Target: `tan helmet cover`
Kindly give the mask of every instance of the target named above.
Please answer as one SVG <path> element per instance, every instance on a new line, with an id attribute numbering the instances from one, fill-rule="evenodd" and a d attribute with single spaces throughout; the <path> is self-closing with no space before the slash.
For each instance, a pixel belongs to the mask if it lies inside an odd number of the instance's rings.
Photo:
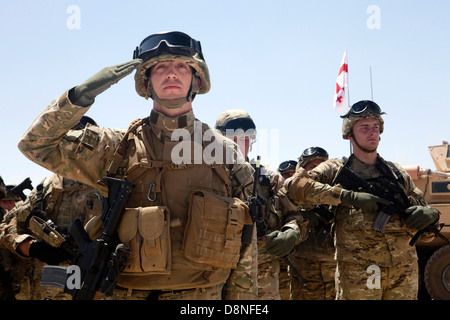
<path id="1" fill-rule="evenodd" d="M 369 110 L 366 110 L 360 114 L 354 115 L 356 114 L 351 114 L 347 117 L 343 119 L 342 134 L 343 139 L 344 139 L 348 140 L 348 136 L 351 131 L 353 127 L 359 120 L 369 118 L 374 118 L 378 120 L 379 122 L 380 134 L 383 133 L 384 129 L 384 121 L 380 114 L 375 113 Z"/>
<path id="2" fill-rule="evenodd" d="M 220 114 L 216 120 L 215 128 L 222 132 L 222 134 L 226 135 L 225 129 L 230 121 L 238 119 L 249 120 L 245 124 L 252 126 L 253 131 L 252 138 L 256 140 L 256 126 L 253 120 L 249 114 L 245 111 L 240 109 L 230 109 L 224 111 Z M 236 127 L 230 128 L 235 130 L 240 129 L 248 129 L 241 127 Z"/>
<path id="3" fill-rule="evenodd" d="M 198 94 L 202 94 L 207 93 L 210 89 L 211 84 L 210 79 L 209 71 L 205 61 L 196 54 L 194 56 L 190 56 L 167 54 L 163 54 L 151 58 L 140 65 L 137 70 L 135 74 L 135 87 L 138 94 L 146 99 L 151 98 L 149 92 L 148 93 L 149 78 L 146 74 L 148 69 L 160 62 L 177 61 L 186 63 L 192 67 L 195 71 L 194 76 L 200 79 L 201 83 L 200 87 L 197 92 L 192 92 Z"/>

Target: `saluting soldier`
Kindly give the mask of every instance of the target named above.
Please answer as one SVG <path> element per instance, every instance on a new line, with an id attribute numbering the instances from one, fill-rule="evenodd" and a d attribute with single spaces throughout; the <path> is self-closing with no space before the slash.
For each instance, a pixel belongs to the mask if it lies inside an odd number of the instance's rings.
<path id="1" fill-rule="evenodd" d="M 130 248 L 131 254 L 113 292 L 116 299 L 222 299 L 222 288 L 227 283 L 225 297 L 235 299 L 256 298 L 256 281 L 249 270 L 253 245 L 243 245 L 241 239 L 243 226 L 251 223 L 248 208 L 243 201 L 251 191 L 252 168 L 243 159 L 235 144 L 218 134 L 214 136 L 208 125 L 196 120 L 192 107 L 193 101 L 197 94 L 206 94 L 210 88 L 210 76 L 199 41 L 182 32 L 173 31 L 149 35 L 134 51 L 132 61 L 103 69 L 83 83 L 67 91 L 48 106 L 25 133 L 19 144 L 20 150 L 31 160 L 56 173 L 98 188 L 106 196 L 106 187 L 96 182 L 108 175 L 135 183 L 118 230 L 119 239 Z M 136 69 L 135 80 L 137 94 L 153 101 L 153 108 L 147 117 L 133 121 L 125 133 L 106 128 L 92 128 L 74 137 L 69 129 L 92 107 L 95 97 Z M 93 218 L 86 227 L 91 237 L 95 238 L 101 228 L 101 220 Z M 239 266 L 243 269 L 239 278 L 230 279 L 231 270 L 246 258 Z M 224 158 L 215 157 L 211 149 L 218 151 L 221 147 Z M 125 117 L 131 109 L 126 105 L 122 112 Z M 211 138 L 198 140 L 198 136 Z"/>

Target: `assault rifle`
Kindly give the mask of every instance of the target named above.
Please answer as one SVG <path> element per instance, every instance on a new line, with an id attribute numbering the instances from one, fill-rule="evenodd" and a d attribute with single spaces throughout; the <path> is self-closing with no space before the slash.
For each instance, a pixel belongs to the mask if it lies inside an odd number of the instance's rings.
<path id="1" fill-rule="evenodd" d="M 43 209 L 43 182 L 36 186 L 36 206 L 28 213 L 26 210 L 18 212 L 17 217 L 18 221 L 25 224 L 25 225 L 38 240 L 42 240 L 55 248 L 61 248 L 67 252 L 71 258 L 75 257 L 78 247 L 74 240 L 68 235 L 50 219 L 47 218 L 47 213 Z"/>
<path id="2" fill-rule="evenodd" d="M 403 199 L 407 198 L 402 189 L 398 185 L 387 179 L 383 179 L 383 187 L 365 180 L 354 173 L 348 166 L 344 165 L 338 173 L 333 183 L 342 185 L 345 188 L 359 192 L 366 192 L 389 201 L 389 205 L 382 205 L 373 225 L 373 229 L 380 232 L 384 232 L 387 223 L 393 213 L 404 213 L 410 203 L 404 203 L 396 197 L 396 195 L 401 197 Z M 439 232 L 442 228 L 443 224 L 437 226 L 435 221 L 433 223 L 422 230 L 420 230 L 414 235 L 409 244 L 413 247 L 423 233 L 433 233 L 450 243 L 450 241 Z"/>
<path id="3" fill-rule="evenodd" d="M 43 271 L 41 284 L 46 285 L 50 284 L 61 287 L 64 286 L 64 291 L 72 295 L 73 300 L 92 300 L 97 290 L 107 296 L 111 296 L 118 278 L 127 260 L 129 251 L 120 241 L 117 234 L 117 229 L 121 220 L 127 201 L 135 185 L 127 181 L 106 176 L 103 180 L 108 184 L 108 197 L 105 199 L 101 218 L 103 225 L 101 235 L 97 237 L 94 241 L 91 241 L 80 220 L 78 219 L 73 222 L 70 228 L 69 233 L 74 239 L 78 246 L 78 252 L 73 264 L 79 267 L 81 275 L 80 288 L 68 288 L 67 281 L 68 268 L 49 266 L 45 266 Z"/>
<path id="4" fill-rule="evenodd" d="M 26 189 L 30 190 L 30 192 L 33 188 L 31 179 L 28 177 L 18 185 L 12 187 L 8 186 L 6 186 L 7 190 L 7 192 L 12 193 L 19 196 L 23 202 L 26 198 L 26 195 L 22 192 Z"/>
<path id="5" fill-rule="evenodd" d="M 328 237 L 331 231 L 332 223 L 334 216 L 330 211 L 327 205 L 321 204 L 317 205 L 316 205 L 312 211 L 317 215 L 319 221 L 318 232 L 315 239 L 315 242 L 323 246 L 327 237 Z"/>
<path id="6" fill-rule="evenodd" d="M 257 185 L 259 180 L 260 174 L 260 156 L 257 156 L 257 160 L 254 174 L 252 196 L 247 197 L 246 201 L 249 207 L 250 214 L 252 218 L 253 224 L 252 226 L 244 225 L 243 236 L 243 242 L 248 245 L 252 242 L 253 233 L 253 229 L 256 228 L 257 230 L 262 226 L 259 224 L 263 223 L 263 216 L 262 211 L 261 200 L 258 196 L 257 191 Z"/>

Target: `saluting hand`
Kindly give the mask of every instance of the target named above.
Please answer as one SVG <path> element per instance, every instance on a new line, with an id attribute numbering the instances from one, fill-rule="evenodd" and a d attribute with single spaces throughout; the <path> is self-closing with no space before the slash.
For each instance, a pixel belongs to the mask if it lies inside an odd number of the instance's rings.
<path id="1" fill-rule="evenodd" d="M 69 93 L 69 98 L 72 103 L 78 106 L 82 106 L 86 107 L 90 105 L 94 102 L 96 96 L 108 89 L 109 87 L 128 75 L 142 63 L 142 59 L 135 59 L 128 62 L 104 68 L 93 76 L 74 88 Z"/>

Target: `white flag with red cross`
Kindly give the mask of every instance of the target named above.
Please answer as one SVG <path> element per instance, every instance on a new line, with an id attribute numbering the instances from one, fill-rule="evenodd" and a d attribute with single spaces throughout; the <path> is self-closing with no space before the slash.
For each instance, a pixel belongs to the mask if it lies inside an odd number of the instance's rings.
<path id="1" fill-rule="evenodd" d="M 348 89 L 348 65 L 347 50 L 346 50 L 342 59 L 341 63 L 340 68 L 336 82 L 336 89 L 334 97 L 334 108 L 337 113 L 340 113 L 345 107 L 346 103 L 346 97 L 345 95 Z"/>

